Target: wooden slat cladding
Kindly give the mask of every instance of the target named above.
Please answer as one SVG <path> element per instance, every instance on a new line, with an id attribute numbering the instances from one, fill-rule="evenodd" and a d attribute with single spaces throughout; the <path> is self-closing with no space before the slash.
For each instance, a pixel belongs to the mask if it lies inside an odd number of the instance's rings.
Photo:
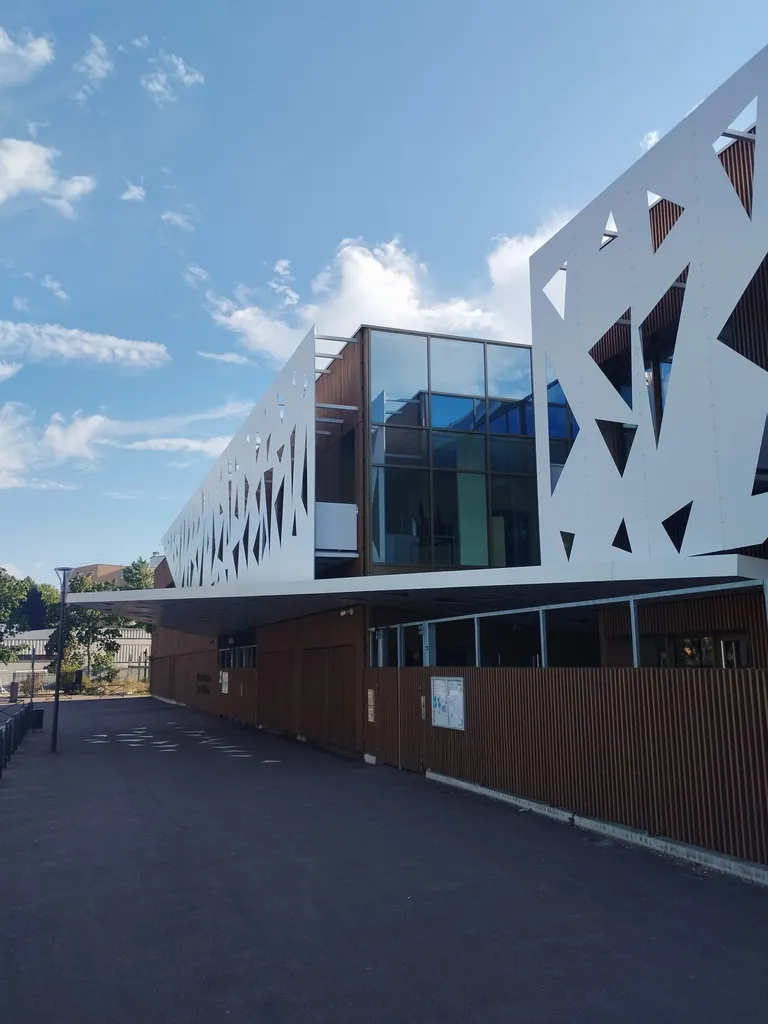
<path id="1" fill-rule="evenodd" d="M 756 668 L 768 668 L 768 625 L 763 592 L 755 590 L 665 602 L 639 602 L 637 606 L 640 632 L 642 636 L 702 636 L 717 633 L 746 633 L 748 637 L 750 664 Z M 630 624 L 628 604 L 614 604 L 601 608 L 602 627 L 607 637 L 630 637 Z"/>
<path id="2" fill-rule="evenodd" d="M 732 183 L 747 213 L 751 216 L 753 196 L 753 188 L 755 143 L 739 139 L 724 148 L 718 155 L 725 171 Z"/>
<path id="3" fill-rule="evenodd" d="M 768 863 L 768 674 L 765 670 L 639 669 L 367 669 L 365 685 L 377 691 L 376 726 L 367 733 L 368 748 L 380 761 L 413 768 L 421 760 L 425 768 L 583 814 L 761 863 Z M 461 675 L 465 680 L 466 732 L 437 729 L 421 718 L 420 699 L 423 695 L 429 710 L 430 677 L 436 673 Z M 400 690 L 418 698 L 397 702 L 398 673 Z M 399 719 L 400 755 L 395 761 Z"/>
<path id="4" fill-rule="evenodd" d="M 202 652 L 217 648 L 217 638 L 204 635 L 198 635 L 158 626 L 152 633 L 152 654 L 153 660 L 163 657 Z"/>
<path id="5" fill-rule="evenodd" d="M 364 722 L 362 686 L 365 651 L 365 617 L 361 608 L 355 608 L 353 614 L 340 615 L 338 611 L 315 615 L 264 628 L 259 631 L 257 669 L 228 669 L 228 693 L 221 693 L 217 638 L 198 637 L 172 630 L 157 630 L 151 677 L 151 692 L 211 713 L 294 736 L 301 735 L 321 745 L 348 751 L 362 751 Z"/>
<path id="6" fill-rule="evenodd" d="M 344 419 L 344 424 L 318 424 L 318 428 L 330 430 L 330 436 L 317 435 L 317 500 L 339 501 L 342 468 L 347 456 L 345 437 L 351 431 L 354 437 L 354 497 L 344 497 L 348 501 L 354 501 L 358 507 L 358 558 L 335 567 L 332 575 L 340 577 L 360 575 L 363 571 L 364 531 L 364 453 L 363 344 L 359 341 L 349 343 L 343 351 L 341 359 L 333 360 L 329 367 L 330 373 L 321 375 L 316 383 L 316 403 L 357 406 L 357 411 L 317 410 L 320 417 Z M 319 340 L 316 346 L 322 351 L 323 341 Z"/>

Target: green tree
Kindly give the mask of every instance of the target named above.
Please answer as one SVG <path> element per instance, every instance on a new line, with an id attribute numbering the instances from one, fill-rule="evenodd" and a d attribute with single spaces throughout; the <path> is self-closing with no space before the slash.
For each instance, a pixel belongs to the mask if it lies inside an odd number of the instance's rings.
<path id="1" fill-rule="evenodd" d="M 23 630 L 41 630 L 54 627 L 58 620 L 60 596 L 56 588 L 48 584 L 35 584 L 30 586 L 20 608 L 21 626 Z"/>
<path id="2" fill-rule="evenodd" d="M 66 662 L 72 664 L 85 662 L 86 675 L 90 677 L 94 655 L 99 654 L 116 655 L 119 650 L 119 640 L 123 623 L 121 618 L 95 610 L 74 606 L 68 606 L 65 620 L 63 657 Z M 119 588 L 112 582 L 95 583 L 91 576 L 76 575 L 68 582 L 68 592 L 73 593 L 114 591 Z M 58 650 L 58 630 L 54 630 L 46 646 L 46 654 L 55 660 Z"/>
<path id="3" fill-rule="evenodd" d="M 122 574 L 124 588 L 129 590 L 154 589 L 154 572 L 145 558 L 140 557 L 124 568 Z"/>
<path id="4" fill-rule="evenodd" d="M 92 679 L 101 682 L 113 682 L 119 676 L 119 670 L 114 660 L 113 656 L 105 652 L 100 651 L 94 655 L 92 666 Z"/>
<path id="5" fill-rule="evenodd" d="M 7 644 L 7 640 L 23 628 L 24 622 L 21 610 L 22 604 L 33 581 L 29 578 L 18 579 L 4 569 L 0 567 L 0 661 L 10 661 L 17 660 L 18 654 Z"/>

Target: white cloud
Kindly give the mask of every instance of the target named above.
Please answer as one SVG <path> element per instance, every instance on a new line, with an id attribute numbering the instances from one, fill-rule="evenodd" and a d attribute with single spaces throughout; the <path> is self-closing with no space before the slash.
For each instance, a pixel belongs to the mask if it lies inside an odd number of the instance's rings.
<path id="1" fill-rule="evenodd" d="M 297 301 L 286 308 L 285 295 L 269 283 L 282 299 L 281 308 L 266 308 L 250 302 L 248 289 L 236 289 L 233 298 L 223 297 L 209 290 L 207 297 L 210 315 L 216 324 L 238 335 L 245 349 L 262 354 L 275 363 L 283 363 L 312 323 L 320 333 L 348 336 L 362 323 L 470 335 L 530 344 L 530 309 L 528 259 L 568 218 L 557 214 L 531 234 L 498 238 L 487 259 L 488 282 L 467 297 L 436 299 L 426 267 L 396 239 L 377 246 L 368 246 L 358 240 L 344 239 L 330 264 L 313 281 L 314 302 Z"/>
<path id="2" fill-rule="evenodd" d="M 191 287 L 195 287 L 209 280 L 209 274 L 205 269 L 193 264 L 189 264 L 184 270 L 182 274 L 184 281 Z"/>
<path id="3" fill-rule="evenodd" d="M 23 364 L 19 363 L 8 363 L 0 362 L 0 383 L 11 378 L 22 369 Z"/>
<path id="4" fill-rule="evenodd" d="M 54 279 L 48 273 L 41 281 L 42 286 L 51 292 L 56 297 L 65 302 L 69 301 L 70 297 L 63 288 L 60 282 Z"/>
<path id="5" fill-rule="evenodd" d="M 140 185 L 135 185 L 126 181 L 126 189 L 121 193 L 120 200 L 127 201 L 140 202 L 145 200 L 146 196 L 146 190 Z"/>
<path id="6" fill-rule="evenodd" d="M 269 288 L 279 296 L 281 301 L 281 306 L 288 307 L 297 305 L 299 301 L 299 294 L 287 283 L 294 280 L 291 271 L 291 261 L 288 259 L 280 259 L 275 264 L 273 268 L 274 276 L 268 283 Z"/>
<path id="7" fill-rule="evenodd" d="M 114 500 L 127 501 L 142 500 L 144 495 L 134 492 L 127 492 L 110 490 L 112 491 L 104 491 L 104 496 Z"/>
<path id="8" fill-rule="evenodd" d="M 54 49 L 51 41 L 45 36 L 35 37 L 27 33 L 19 37 L 15 42 L 4 29 L 0 26 L 0 88 L 24 83 L 54 60 Z"/>
<path id="9" fill-rule="evenodd" d="M 187 214 L 170 211 L 164 211 L 161 215 L 161 220 L 181 229 L 190 232 L 194 232 L 194 224 L 191 216 Z"/>
<path id="10" fill-rule="evenodd" d="M 97 35 L 90 34 L 90 47 L 83 56 L 73 66 L 74 70 L 85 77 L 87 81 L 76 94 L 76 98 L 81 105 L 86 103 L 91 94 L 100 87 L 102 83 L 114 69 L 114 65 L 109 57 L 106 45 Z"/>
<path id="11" fill-rule="evenodd" d="M 653 130 L 645 134 L 640 144 L 643 151 L 647 151 L 655 145 L 659 141 L 660 135 L 659 131 Z"/>
<path id="12" fill-rule="evenodd" d="M 144 33 L 141 37 L 135 38 L 131 41 L 131 45 L 135 48 L 141 50 L 148 48 L 150 44 L 150 38 Z"/>
<path id="13" fill-rule="evenodd" d="M 28 311 L 29 307 L 28 300 L 24 297 L 17 296 L 13 298 L 12 303 L 15 310 L 20 311 Z"/>
<path id="14" fill-rule="evenodd" d="M 55 324 L 35 324 L 0 321 L 0 357 L 9 357 L 26 362 L 36 363 L 49 360 L 60 361 L 80 360 L 103 365 L 111 365 L 142 370 L 159 368 L 171 359 L 165 345 L 154 342 L 137 341 L 75 329 L 66 328 Z"/>
<path id="15" fill-rule="evenodd" d="M 27 122 L 27 131 L 31 138 L 36 139 L 39 133 L 39 130 L 49 126 L 49 122 L 44 122 L 31 120 Z"/>
<path id="16" fill-rule="evenodd" d="M 238 365 L 251 365 L 253 361 L 242 355 L 234 352 L 217 353 L 202 351 L 197 351 L 198 356 L 211 360 L 227 364 Z"/>
<path id="17" fill-rule="evenodd" d="M 21 488 L 70 490 L 74 484 L 57 481 L 41 474 L 72 462 L 77 468 L 95 467 L 106 446 L 145 451 L 218 455 L 226 446 L 232 435 L 174 437 L 176 431 L 193 429 L 196 434 L 204 424 L 225 421 L 240 421 L 252 409 L 252 403 L 232 401 L 224 405 L 190 413 L 134 421 L 113 419 L 102 413 L 87 416 L 77 413 L 69 419 L 56 412 L 42 429 L 36 427 L 34 412 L 20 403 L 8 402 L 0 406 L 0 489 Z"/>
<path id="18" fill-rule="evenodd" d="M 47 203 L 69 218 L 74 217 L 74 202 L 90 192 L 96 185 L 95 179 L 89 176 L 77 176 L 67 179 L 59 178 L 52 164 L 58 153 L 55 149 L 45 147 L 31 141 L 6 138 L 0 140 L 0 204 L 24 193 L 37 194 Z"/>
<path id="19" fill-rule="evenodd" d="M 140 451 L 200 453 L 214 457 L 222 453 L 231 440 L 232 435 L 228 435 L 204 439 L 177 437 L 154 438 L 121 445 L 122 449 Z"/>
<path id="20" fill-rule="evenodd" d="M 185 63 L 183 59 L 173 54 L 166 54 L 161 51 L 157 57 L 148 59 L 152 69 L 141 76 L 140 83 L 142 87 L 156 104 L 161 107 L 178 99 L 177 86 L 189 87 L 204 84 L 205 80 L 203 74 Z"/>

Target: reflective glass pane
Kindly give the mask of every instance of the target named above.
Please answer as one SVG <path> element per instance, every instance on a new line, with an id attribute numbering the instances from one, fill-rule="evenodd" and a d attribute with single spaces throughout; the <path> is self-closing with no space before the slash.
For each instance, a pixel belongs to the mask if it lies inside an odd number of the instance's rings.
<path id="1" fill-rule="evenodd" d="M 513 434 L 533 436 L 533 408 L 531 402 L 502 402 L 490 399 L 488 417 L 489 429 L 492 433 L 505 434 Z"/>
<path id="2" fill-rule="evenodd" d="M 412 466 L 429 466 L 427 443 L 428 435 L 427 430 L 401 428 L 389 426 L 374 426 L 371 430 L 371 441 L 372 463 L 377 464 Z"/>
<path id="3" fill-rule="evenodd" d="M 435 563 L 439 565 L 488 566 L 488 537 L 486 483 L 486 474 L 457 473 L 437 470 L 433 472 L 435 508 L 433 523 L 434 529 Z"/>
<path id="4" fill-rule="evenodd" d="M 433 465 L 440 468 L 451 469 L 477 470 L 484 471 L 486 467 L 486 439 L 484 434 L 453 434 L 437 432 L 433 432 L 432 436 L 433 456 Z"/>
<path id="5" fill-rule="evenodd" d="M 401 425 L 424 425 L 424 398 L 428 386 L 427 363 L 427 345 L 425 337 L 391 332 L 371 331 L 371 413 L 373 422 L 386 423 L 394 414 Z"/>
<path id="6" fill-rule="evenodd" d="M 530 348 L 489 344 L 486 347 L 487 356 L 488 394 L 499 398 L 516 399 L 528 398 L 532 393 Z"/>
<path id="7" fill-rule="evenodd" d="M 567 410 L 565 406 L 548 404 L 548 415 L 549 433 L 550 437 L 561 438 L 568 438 Z"/>
<path id="8" fill-rule="evenodd" d="M 426 565 L 431 561 L 429 518 L 430 501 L 429 470 L 375 467 L 372 473 L 372 505 L 371 512 L 372 556 L 373 562 L 400 565 Z"/>
<path id="9" fill-rule="evenodd" d="M 496 472 L 535 475 L 535 453 L 533 440 L 528 438 L 504 437 L 491 437 L 490 442 L 490 457 L 491 469 Z"/>
<path id="10" fill-rule="evenodd" d="M 558 381 L 548 383 L 547 398 L 549 403 L 555 403 L 566 404 L 566 399 L 562 387 Z"/>
<path id="11" fill-rule="evenodd" d="M 485 378 L 483 348 L 483 343 L 430 337 L 431 387 L 432 392 L 445 392 L 481 396 L 485 394 Z"/>
<path id="12" fill-rule="evenodd" d="M 539 549 L 536 480 L 531 477 L 491 476 L 491 525 L 492 565 L 497 566 L 518 566 L 540 564 Z"/>
<path id="13" fill-rule="evenodd" d="M 442 428 L 471 431 L 478 430 L 485 431 L 485 415 L 484 402 L 470 398 L 442 395 L 431 395 L 431 415 L 433 428 Z"/>

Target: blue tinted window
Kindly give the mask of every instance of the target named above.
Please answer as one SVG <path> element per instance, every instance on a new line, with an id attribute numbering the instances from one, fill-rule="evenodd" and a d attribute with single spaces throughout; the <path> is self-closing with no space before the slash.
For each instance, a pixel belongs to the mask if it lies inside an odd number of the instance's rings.
<path id="1" fill-rule="evenodd" d="M 535 456 L 533 440 L 528 438 L 504 437 L 492 437 L 490 441 L 490 453 L 491 469 L 498 472 L 531 475 L 535 473 Z"/>
<path id="2" fill-rule="evenodd" d="M 549 403 L 556 403 L 565 404 L 566 400 L 564 392 L 558 380 L 548 384 L 547 397 Z"/>
<path id="3" fill-rule="evenodd" d="M 486 440 L 484 434 L 455 434 L 436 432 L 432 433 L 433 456 L 433 465 L 437 468 L 475 470 L 484 471 L 486 467 Z"/>
<path id="4" fill-rule="evenodd" d="M 550 404 L 548 407 L 548 415 L 549 433 L 550 437 L 567 438 L 568 436 L 567 411 L 565 405 L 554 405 Z"/>
<path id="5" fill-rule="evenodd" d="M 431 391 L 455 393 L 482 396 L 485 392 L 485 378 L 483 344 L 477 342 L 431 337 L 430 342 L 431 364 Z"/>
<path id="6" fill-rule="evenodd" d="M 484 430 L 484 403 L 470 398 L 440 395 L 432 395 L 431 400 L 431 415 L 433 428 L 446 428 L 456 430 Z"/>
<path id="7" fill-rule="evenodd" d="M 487 344 L 488 394 L 497 397 L 511 399 L 523 399 L 532 394 L 530 349 L 513 346 Z"/>

